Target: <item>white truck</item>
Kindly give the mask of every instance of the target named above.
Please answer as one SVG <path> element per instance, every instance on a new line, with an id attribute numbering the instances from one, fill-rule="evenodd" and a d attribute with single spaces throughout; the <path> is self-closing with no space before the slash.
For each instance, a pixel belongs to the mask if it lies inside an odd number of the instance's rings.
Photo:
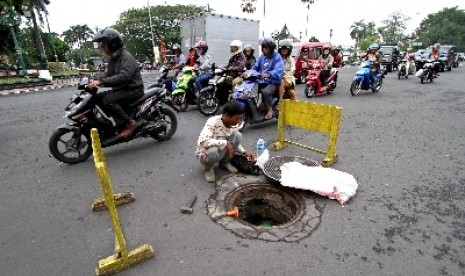
<path id="1" fill-rule="evenodd" d="M 196 16 L 185 18 L 180 22 L 181 42 L 181 49 L 185 56 L 189 49 L 194 46 L 197 41 L 202 40 L 208 42 L 208 53 L 214 63 L 218 66 L 222 66 L 226 65 L 230 57 L 230 43 L 234 40 L 241 40 L 244 47 L 247 43 L 253 45 L 255 49 L 255 55 L 257 58 L 260 53 L 259 42 L 259 21 L 254 20 L 223 15 L 212 13 L 202 13 Z"/>

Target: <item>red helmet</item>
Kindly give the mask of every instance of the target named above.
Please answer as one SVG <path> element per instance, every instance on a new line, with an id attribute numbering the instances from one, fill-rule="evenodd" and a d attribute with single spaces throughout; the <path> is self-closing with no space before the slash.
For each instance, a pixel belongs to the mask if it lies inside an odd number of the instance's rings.
<path id="1" fill-rule="evenodd" d="M 201 50 L 202 55 L 203 54 L 207 52 L 208 50 L 208 45 L 206 41 L 201 40 L 199 41 L 195 44 L 194 48 Z"/>

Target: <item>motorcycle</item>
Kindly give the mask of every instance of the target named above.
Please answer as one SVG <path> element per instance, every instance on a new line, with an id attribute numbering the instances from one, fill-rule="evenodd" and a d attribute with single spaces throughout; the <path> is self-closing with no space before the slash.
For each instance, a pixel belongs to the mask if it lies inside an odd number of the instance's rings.
<path id="1" fill-rule="evenodd" d="M 261 77 L 260 73 L 254 70 L 249 70 L 242 74 L 243 83 L 238 83 L 234 88 L 232 96 L 232 100 L 238 101 L 244 107 L 245 111 L 243 120 L 239 126 L 239 130 L 241 131 L 249 124 L 255 124 L 260 123 L 271 120 L 275 118 L 278 118 L 279 112 L 276 108 L 278 102 L 278 98 L 274 97 L 272 101 L 273 113 L 272 117 L 269 119 L 265 118 L 267 110 L 262 98 L 263 97 L 262 93 L 258 91 L 259 87 L 258 81 Z M 283 98 L 289 98 L 286 94 Z"/>
<path id="2" fill-rule="evenodd" d="M 171 94 L 172 100 L 172 106 L 176 111 L 180 111 L 185 112 L 189 106 L 193 105 L 197 105 L 198 101 L 196 94 L 196 88 L 195 90 L 194 80 L 195 76 L 193 67 L 187 66 L 183 68 L 182 74 L 179 75 L 177 80 L 176 87 Z"/>
<path id="3" fill-rule="evenodd" d="M 164 65 L 159 69 L 159 72 L 161 74 L 157 77 L 156 81 L 148 86 L 148 90 L 149 89 L 157 87 L 167 89 L 168 93 L 170 94 L 177 88 L 176 83 L 173 79 L 173 76 L 171 76 L 171 71 L 168 66 Z"/>
<path id="4" fill-rule="evenodd" d="M 404 78 L 408 78 L 408 73 L 410 68 L 409 63 L 406 59 L 402 60 L 398 67 L 398 79 Z"/>
<path id="5" fill-rule="evenodd" d="M 374 82 L 372 85 L 371 77 L 373 65 L 373 62 L 369 61 L 363 61 L 360 66 L 351 84 L 350 89 L 352 96 L 356 95 L 362 90 L 368 91 L 370 89 L 374 92 L 379 92 L 382 86 L 383 81 L 384 77 L 387 73 L 385 68 L 383 68 L 373 75 Z"/>
<path id="6" fill-rule="evenodd" d="M 321 75 L 323 71 L 320 64 L 316 63 L 317 64 L 313 64 L 313 68 L 308 72 L 307 81 L 306 87 L 304 92 L 305 92 L 306 97 L 310 98 L 316 95 L 320 94 L 324 94 L 328 93 L 329 94 L 336 88 L 337 82 L 338 73 L 337 69 L 331 69 L 329 75 L 322 84 L 322 77 Z"/>
<path id="7" fill-rule="evenodd" d="M 119 135 L 117 129 L 109 118 L 102 110 L 100 106 L 100 100 L 97 94 L 97 89 L 88 89 L 86 80 L 84 79 L 78 86 L 79 92 L 73 95 L 65 109 L 65 114 L 64 118 L 70 119 L 73 123 L 67 123 L 58 127 L 51 136 L 49 142 L 49 148 L 51 155 L 61 162 L 72 164 L 85 161 L 92 153 L 92 144 L 90 136 L 90 131 L 93 127 L 98 129 L 102 147 L 107 147 L 124 142 L 128 142 L 137 138 L 148 137 L 161 141 L 170 139 L 177 129 L 177 119 L 175 113 L 169 108 L 161 104 L 170 100 L 166 98 L 166 90 L 158 88 L 152 88 L 145 91 L 143 96 L 127 106 L 123 107 L 130 118 L 137 122 L 137 126 L 133 133 L 128 137 L 124 138 Z"/>
<path id="8" fill-rule="evenodd" d="M 219 108 L 226 103 L 229 99 L 231 88 L 230 80 L 228 80 L 228 70 L 224 68 L 213 68 L 214 73 L 213 76 L 209 81 L 207 86 L 201 89 L 199 96 L 198 104 L 200 113 L 207 116 L 215 115 Z"/>
<path id="9" fill-rule="evenodd" d="M 415 75 L 420 78 L 421 84 L 424 84 L 426 80 L 430 80 L 430 82 L 433 82 L 433 73 L 435 65 L 438 62 L 433 62 L 429 60 L 425 60 L 419 63 L 421 69 L 418 70 Z"/>

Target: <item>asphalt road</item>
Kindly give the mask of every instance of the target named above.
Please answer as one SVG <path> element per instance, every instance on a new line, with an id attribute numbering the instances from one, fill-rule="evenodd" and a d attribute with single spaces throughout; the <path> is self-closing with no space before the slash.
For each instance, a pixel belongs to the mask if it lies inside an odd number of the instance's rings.
<path id="1" fill-rule="evenodd" d="M 354 97 L 350 95 L 349 87 L 356 68 L 341 69 L 338 85 L 334 94 L 310 99 L 344 107 L 337 149 L 339 160 L 333 168 L 353 174 L 359 183 L 357 194 L 343 208 L 337 201 L 315 196 L 323 211 L 322 222 L 312 235 L 296 243 L 274 242 L 240 238 L 212 221 L 206 211 L 206 201 L 215 191 L 214 186 L 204 181 L 201 169 L 193 154 L 197 137 L 206 119 L 194 107 L 179 115 L 178 130 L 171 140 L 161 142 L 145 139 L 104 149 L 115 192 L 132 191 L 136 197 L 136 202 L 118 208 L 128 247 L 132 249 L 143 243 L 152 244 L 156 257 L 124 272 L 119 275 L 465 275 L 465 116 L 465 69 L 464 65 L 442 74 L 435 82 L 422 85 L 417 77 L 398 80 L 393 72 L 388 74 L 380 93 L 362 93 Z M 93 275 L 98 260 L 113 254 L 114 236 L 107 212 L 92 213 L 91 204 L 101 193 L 92 159 L 77 165 L 62 164 L 49 156 L 48 140 L 55 128 L 64 122 L 63 110 L 76 87 L 0 97 L 0 275 Z M 251 149 L 260 135 L 269 143 L 276 139 L 276 121 L 251 127 L 244 131 L 244 146 Z M 323 147 L 326 139 L 318 134 L 292 130 L 288 134 L 293 139 Z M 322 161 L 322 156 L 294 147 L 289 147 L 280 152 L 271 152 L 272 156 L 293 154 Z M 192 215 L 181 215 L 180 210 L 193 194 L 199 197 Z M 297 87 L 299 99 L 305 99 L 302 86 Z M 144 73 L 144 81 L 153 80 L 153 74 Z"/>

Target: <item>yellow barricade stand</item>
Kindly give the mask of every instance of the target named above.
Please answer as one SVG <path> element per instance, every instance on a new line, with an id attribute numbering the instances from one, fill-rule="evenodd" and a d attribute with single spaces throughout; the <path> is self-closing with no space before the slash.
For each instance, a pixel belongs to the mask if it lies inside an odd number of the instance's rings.
<path id="1" fill-rule="evenodd" d="M 92 129 L 91 133 L 94 161 L 100 183 L 101 188 L 104 195 L 104 204 L 109 212 L 115 233 L 115 254 L 104 259 L 99 260 L 96 270 L 96 275 L 110 275 L 123 270 L 154 257 L 154 252 L 151 245 L 145 244 L 135 249 L 128 252 L 126 248 L 126 244 L 121 227 L 116 209 L 115 198 L 103 153 L 101 147 L 97 129 Z"/>
<path id="2" fill-rule="evenodd" d="M 334 106 L 326 104 L 303 101 L 282 100 L 279 104 L 278 133 L 278 140 L 272 145 L 272 149 L 278 151 L 290 144 L 319 153 L 327 155 L 321 163 L 323 166 L 328 167 L 337 161 L 336 149 L 336 145 L 339 132 L 339 126 L 342 114 L 342 107 Z M 316 131 L 329 136 L 328 147 L 327 151 L 315 148 L 285 139 L 284 131 L 286 126 L 290 126 L 312 131 Z"/>

